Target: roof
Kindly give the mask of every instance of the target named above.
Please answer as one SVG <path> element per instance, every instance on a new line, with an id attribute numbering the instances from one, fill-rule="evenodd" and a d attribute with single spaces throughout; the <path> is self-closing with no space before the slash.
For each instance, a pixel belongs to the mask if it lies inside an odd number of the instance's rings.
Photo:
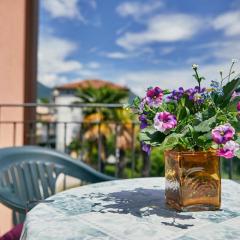
<path id="1" fill-rule="evenodd" d="M 95 79 L 86 79 L 88 80 L 83 80 L 75 82 L 63 84 L 63 85 L 56 86 L 55 89 L 60 90 L 75 90 L 79 88 L 83 88 L 92 87 L 98 89 L 102 87 L 108 87 L 112 89 L 121 90 L 129 90 L 128 88 L 114 83 L 103 80 Z"/>

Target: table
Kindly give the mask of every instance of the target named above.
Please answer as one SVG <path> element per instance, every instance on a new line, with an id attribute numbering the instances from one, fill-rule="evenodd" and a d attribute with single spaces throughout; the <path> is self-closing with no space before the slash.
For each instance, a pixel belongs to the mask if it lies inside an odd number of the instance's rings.
<path id="1" fill-rule="evenodd" d="M 240 184 L 230 180 L 222 180 L 222 211 L 181 213 L 170 210 L 165 207 L 164 192 L 164 178 L 141 178 L 139 179 L 120 180 L 89 185 L 68 190 L 55 195 L 50 198 L 55 201 L 48 203 L 41 203 L 28 213 L 21 240 L 41 240 L 45 239 L 52 240 L 88 240 L 92 239 L 97 240 L 131 240 L 135 239 L 140 240 L 151 240 L 172 239 L 183 240 L 210 239 L 219 240 L 240 239 Z"/>

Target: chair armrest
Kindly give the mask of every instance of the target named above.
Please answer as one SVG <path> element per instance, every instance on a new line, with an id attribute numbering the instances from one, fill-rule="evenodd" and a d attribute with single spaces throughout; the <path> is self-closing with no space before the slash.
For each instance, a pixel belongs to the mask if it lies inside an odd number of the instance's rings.
<path id="1" fill-rule="evenodd" d="M 19 197 L 11 191 L 10 192 L 9 188 L 4 187 L 0 187 L 0 201 L 1 203 L 9 208 L 21 213 L 25 213 L 26 212 L 26 208 L 25 208 L 24 204 L 17 200 Z"/>

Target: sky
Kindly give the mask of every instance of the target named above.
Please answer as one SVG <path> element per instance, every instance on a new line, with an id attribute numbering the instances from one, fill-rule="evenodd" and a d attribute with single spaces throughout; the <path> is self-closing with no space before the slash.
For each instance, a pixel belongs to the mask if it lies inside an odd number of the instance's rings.
<path id="1" fill-rule="evenodd" d="M 106 80 L 129 87 L 135 94 L 143 95 L 148 86 L 158 86 L 164 89 L 175 89 L 181 86 L 186 87 L 195 86 L 191 64 L 198 64 L 200 73 L 206 77 L 205 84 L 208 85 L 211 80 L 218 80 L 220 76 L 218 71 L 223 70 L 226 76 L 232 59 L 240 59 L 240 0 L 149 0 L 40 0 L 39 38 L 38 57 L 38 80 L 44 84 L 51 87 L 65 83 L 94 78 Z M 236 63 L 236 70 L 240 68 L 240 63 Z"/>

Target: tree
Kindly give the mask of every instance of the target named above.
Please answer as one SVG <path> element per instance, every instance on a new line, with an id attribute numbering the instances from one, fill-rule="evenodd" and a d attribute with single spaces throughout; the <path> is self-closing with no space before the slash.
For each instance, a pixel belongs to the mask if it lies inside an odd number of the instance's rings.
<path id="1" fill-rule="evenodd" d="M 101 170 L 104 170 L 104 163 L 107 157 L 107 139 L 111 136 L 113 132 L 117 131 L 116 146 L 120 151 L 119 160 L 119 165 L 118 173 L 121 177 L 123 175 L 123 171 L 126 164 L 124 160 L 124 150 L 128 149 L 131 147 L 133 139 L 132 126 L 130 116 L 123 108 L 86 108 L 83 110 L 85 127 L 84 130 L 84 139 L 85 139 L 95 144 L 101 144 L 100 148 L 101 150 Z M 97 89 L 91 86 L 79 89 L 76 92 L 76 96 L 79 97 L 79 102 L 84 103 L 106 103 L 104 104 L 122 103 L 126 102 L 129 94 L 127 90 L 115 89 L 111 88 L 107 86 L 103 87 Z"/>

